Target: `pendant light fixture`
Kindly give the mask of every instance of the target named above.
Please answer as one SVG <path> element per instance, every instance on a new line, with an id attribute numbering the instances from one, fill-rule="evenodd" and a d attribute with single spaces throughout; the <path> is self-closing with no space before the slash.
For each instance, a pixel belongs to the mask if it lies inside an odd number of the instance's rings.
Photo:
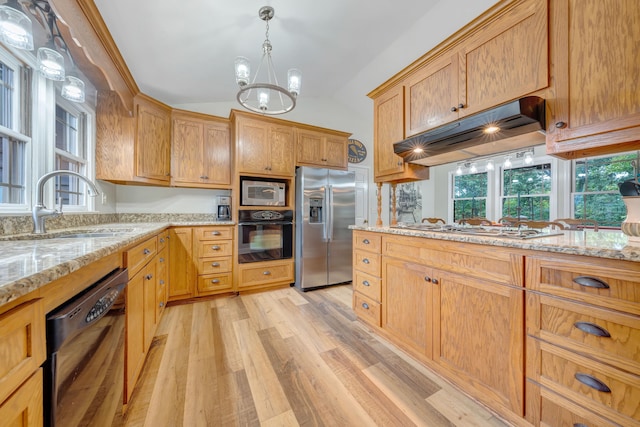
<path id="1" fill-rule="evenodd" d="M 25 50 L 33 50 L 34 46 L 31 20 L 20 10 L 20 6 L 16 0 L 8 0 L 4 5 L 0 5 L 0 41 L 10 46 Z"/>
<path id="2" fill-rule="evenodd" d="M 296 105 L 296 99 L 300 92 L 302 75 L 298 69 L 290 69 L 287 74 L 288 88 L 279 87 L 271 56 L 272 47 L 269 37 L 269 21 L 274 17 L 275 11 L 271 6 L 265 6 L 259 9 L 258 15 L 266 24 L 266 36 L 262 46 L 262 59 L 253 79 L 250 83 L 250 61 L 244 57 L 237 57 L 235 61 L 235 71 L 236 81 L 240 88 L 237 97 L 238 102 L 248 110 L 263 114 L 276 115 L 290 112 Z M 259 76 L 265 80 L 258 81 Z"/>

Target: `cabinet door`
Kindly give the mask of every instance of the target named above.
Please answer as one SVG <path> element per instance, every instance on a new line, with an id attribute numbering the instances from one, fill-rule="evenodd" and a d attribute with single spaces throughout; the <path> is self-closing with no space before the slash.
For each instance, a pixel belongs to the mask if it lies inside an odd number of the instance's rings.
<path id="1" fill-rule="evenodd" d="M 204 131 L 204 126 L 200 123 L 195 121 L 179 120 L 173 120 L 173 127 L 172 154 L 172 180 L 176 183 L 200 183 L 204 178 L 204 171 L 202 166 L 203 160 L 202 155 L 203 151 Z"/>
<path id="2" fill-rule="evenodd" d="M 347 156 L 348 139 L 343 137 L 327 135 L 325 142 L 325 152 L 326 166 L 332 168 L 347 169 L 348 165 Z"/>
<path id="3" fill-rule="evenodd" d="M 549 73 L 548 56 L 547 0 L 530 0 L 517 5 L 465 41 L 460 54 L 460 74 L 459 93 L 460 117 L 472 114 L 531 93 L 548 86 L 548 77 Z"/>
<path id="4" fill-rule="evenodd" d="M 460 383 L 470 385 L 474 392 L 486 396 L 490 401 L 519 415 L 523 415 L 524 362 L 524 290 L 466 276 L 438 271 L 433 272 L 439 283 L 434 288 L 435 299 L 434 310 L 434 338 L 433 357 L 436 362 L 460 379 Z"/>
<path id="5" fill-rule="evenodd" d="M 40 368 L 14 393 L 5 401 L 0 406 L 0 418 L 5 426 L 20 427 L 34 427 L 43 425 L 43 379 L 42 368 Z"/>
<path id="6" fill-rule="evenodd" d="M 458 55 L 449 54 L 440 59 L 433 62 L 418 71 L 408 79 L 405 85 L 407 115 L 406 120 L 406 133 L 407 137 L 439 126 L 458 119 Z"/>
<path id="7" fill-rule="evenodd" d="M 212 184 L 231 185 L 231 172 L 232 168 L 231 161 L 231 151 L 229 125 L 221 123 L 211 123 L 204 126 L 203 166 L 204 174 L 206 183 Z"/>
<path id="8" fill-rule="evenodd" d="M 316 165 L 323 166 L 325 157 L 324 139 L 322 134 L 312 131 L 297 129 L 297 163 L 300 164 Z"/>
<path id="9" fill-rule="evenodd" d="M 432 308 L 433 294 L 432 269 L 424 266 L 390 258 L 384 257 L 382 265 L 384 278 L 382 288 L 383 297 L 382 312 L 382 327 L 399 340 L 417 349 L 428 357 L 432 357 L 432 333 L 433 317 Z"/>
<path id="10" fill-rule="evenodd" d="M 375 165 L 375 175 L 376 179 L 382 176 L 403 172 L 403 160 L 393 152 L 393 144 L 404 139 L 404 98 L 403 85 L 399 86 L 382 95 L 374 100 L 374 127 L 375 153 L 374 157 Z"/>
<path id="11" fill-rule="evenodd" d="M 169 284 L 169 247 L 167 246 L 157 254 L 156 273 L 157 280 L 156 295 L 156 323 L 159 323 L 162 314 L 166 305 L 167 299 L 167 295 Z"/>
<path id="12" fill-rule="evenodd" d="M 245 119 L 238 119 L 238 139 L 237 144 L 238 168 L 238 172 L 259 173 L 263 174 L 268 173 L 270 161 L 269 134 L 269 127 L 267 123 L 263 123 L 255 120 Z"/>
<path id="13" fill-rule="evenodd" d="M 135 151 L 136 161 L 136 172 L 137 176 L 155 180 L 168 182 L 170 178 L 170 151 L 171 127 L 170 112 L 159 106 L 149 101 L 142 99 L 138 99 L 136 111 L 136 147 Z"/>
<path id="14" fill-rule="evenodd" d="M 272 126 L 270 130 L 270 159 L 269 174 L 291 176 L 293 176 L 295 169 L 295 144 L 293 128 L 281 126 Z"/>
<path id="15" fill-rule="evenodd" d="M 195 284 L 193 263 L 192 256 L 192 245 L 193 241 L 192 234 L 192 228 L 172 228 L 170 231 L 170 239 L 169 243 L 170 251 L 170 262 L 171 262 L 168 299 L 173 300 L 189 298 L 193 296 Z"/>
<path id="16" fill-rule="evenodd" d="M 553 0 L 551 4 L 551 45 L 554 68 L 554 92 L 549 100 L 551 117 L 547 126 L 547 151 L 552 154 L 565 153 L 564 157 L 571 158 L 639 148 L 640 120 L 640 60 L 638 56 L 638 46 L 640 39 L 640 9 L 637 0 L 611 0 L 591 1 L 587 3 L 565 0 Z"/>
<path id="17" fill-rule="evenodd" d="M 144 328 L 142 327 L 144 320 L 144 275 L 142 270 L 132 278 L 125 289 L 126 301 L 126 374 L 125 395 L 127 402 L 131 396 L 145 357 L 144 336 Z"/>

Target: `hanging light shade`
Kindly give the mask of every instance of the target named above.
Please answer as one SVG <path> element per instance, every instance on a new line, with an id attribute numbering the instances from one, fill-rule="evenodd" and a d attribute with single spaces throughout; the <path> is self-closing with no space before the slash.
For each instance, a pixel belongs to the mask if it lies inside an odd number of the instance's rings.
<path id="1" fill-rule="evenodd" d="M 10 46 L 21 49 L 28 50 L 33 50 L 34 46 L 32 28 L 32 22 L 24 13 L 19 10 L 20 6 L 18 5 L 17 0 L 10 0 L 5 4 L 0 6 L 0 41 Z"/>
<path id="2" fill-rule="evenodd" d="M 68 75 L 65 80 L 65 82 L 62 87 L 61 96 L 66 99 L 71 101 L 81 103 L 85 101 L 85 86 L 84 82 L 80 79 L 72 75 Z"/>
<path id="3" fill-rule="evenodd" d="M 290 69 L 287 74 L 288 82 L 287 88 L 279 86 L 271 57 L 272 46 L 269 37 L 269 22 L 274 16 L 274 9 L 268 5 L 259 9 L 258 15 L 266 24 L 266 37 L 262 47 L 262 60 L 252 81 L 250 77 L 250 64 L 248 59 L 244 57 L 237 57 L 235 61 L 235 77 L 240 89 L 237 95 L 238 102 L 248 110 L 264 114 L 274 115 L 281 114 L 291 111 L 296 106 L 296 99 L 300 92 L 302 76 L 300 71 L 296 69 Z"/>
<path id="4" fill-rule="evenodd" d="M 50 48 L 43 47 L 38 49 L 37 56 L 39 71 L 45 78 L 56 81 L 65 81 L 64 57 L 56 51 Z"/>

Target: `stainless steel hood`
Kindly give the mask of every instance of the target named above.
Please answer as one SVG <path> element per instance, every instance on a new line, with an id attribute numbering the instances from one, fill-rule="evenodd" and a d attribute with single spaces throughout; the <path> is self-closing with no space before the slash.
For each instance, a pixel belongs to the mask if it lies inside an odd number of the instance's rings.
<path id="1" fill-rule="evenodd" d="M 430 166 L 469 159 L 475 157 L 499 153 L 544 143 L 545 117 L 545 100 L 539 97 L 529 96 L 471 115 L 459 120 L 411 137 L 394 144 L 394 152 L 408 162 Z M 494 133 L 486 133 L 487 126 L 494 126 L 500 129 Z"/>

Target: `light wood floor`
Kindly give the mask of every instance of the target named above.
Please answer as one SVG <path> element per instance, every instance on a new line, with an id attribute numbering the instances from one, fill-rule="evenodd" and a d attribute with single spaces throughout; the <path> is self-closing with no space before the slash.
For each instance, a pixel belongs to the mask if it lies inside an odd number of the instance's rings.
<path id="1" fill-rule="evenodd" d="M 351 308 L 351 286 L 343 285 L 304 293 L 292 288 L 218 299 L 167 308 L 157 332 L 138 385 L 125 417 L 125 426 L 414 426 L 505 426 L 503 422 L 384 340 L 372 333 L 367 326 L 356 320 Z"/>

